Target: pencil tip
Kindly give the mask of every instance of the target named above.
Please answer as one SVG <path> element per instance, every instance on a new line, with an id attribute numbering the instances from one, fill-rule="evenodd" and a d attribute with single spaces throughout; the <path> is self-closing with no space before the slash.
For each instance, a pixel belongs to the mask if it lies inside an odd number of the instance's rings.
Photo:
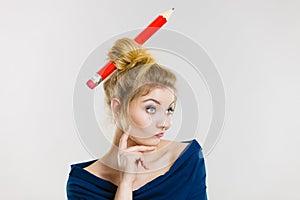
<path id="1" fill-rule="evenodd" d="M 174 10 L 174 8 L 173 8 L 171 9 L 170 9 L 165 12 L 161 14 L 165 19 L 166 17 L 167 22 L 168 20 L 172 14 Z"/>

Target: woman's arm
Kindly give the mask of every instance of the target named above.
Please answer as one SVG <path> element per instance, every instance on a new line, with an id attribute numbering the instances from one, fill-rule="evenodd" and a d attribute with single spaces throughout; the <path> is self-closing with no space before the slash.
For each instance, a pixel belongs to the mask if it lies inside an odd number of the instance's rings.
<path id="1" fill-rule="evenodd" d="M 117 200 L 132 200 L 132 184 L 124 182 L 121 182 L 119 185 L 114 199 Z"/>
<path id="2" fill-rule="evenodd" d="M 132 196 L 133 186 L 136 176 L 139 162 L 145 169 L 149 169 L 148 168 L 145 163 L 143 157 L 143 152 L 148 151 L 154 150 L 156 147 L 150 146 L 133 146 L 128 148 L 127 146 L 127 142 L 129 135 L 129 131 L 128 131 L 122 135 L 120 139 L 119 146 L 118 158 L 118 162 L 120 173 L 120 179 L 118 188 L 116 192 L 115 199 L 116 200 L 132 200 Z"/>

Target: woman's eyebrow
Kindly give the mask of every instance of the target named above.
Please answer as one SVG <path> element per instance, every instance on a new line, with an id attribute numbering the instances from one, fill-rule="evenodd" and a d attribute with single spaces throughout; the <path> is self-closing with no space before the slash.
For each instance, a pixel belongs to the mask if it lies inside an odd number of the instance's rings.
<path id="1" fill-rule="evenodd" d="M 146 102 L 151 100 L 152 101 L 156 102 L 157 104 L 161 105 L 159 101 L 155 99 L 151 98 L 149 99 L 144 100 L 141 102 Z M 174 104 L 174 99 L 170 104 L 170 106 L 173 102 Z"/>

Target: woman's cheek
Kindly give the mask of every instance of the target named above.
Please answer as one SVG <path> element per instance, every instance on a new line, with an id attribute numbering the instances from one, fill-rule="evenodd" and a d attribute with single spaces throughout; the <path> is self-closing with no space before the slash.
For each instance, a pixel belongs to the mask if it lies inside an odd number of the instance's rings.
<path id="1" fill-rule="evenodd" d="M 145 128 L 149 127 L 152 123 L 152 119 L 150 115 L 151 114 L 148 114 L 143 111 L 144 112 L 134 112 L 136 113 L 131 115 L 132 119 L 132 120 L 134 123 L 134 125 L 140 128 Z"/>

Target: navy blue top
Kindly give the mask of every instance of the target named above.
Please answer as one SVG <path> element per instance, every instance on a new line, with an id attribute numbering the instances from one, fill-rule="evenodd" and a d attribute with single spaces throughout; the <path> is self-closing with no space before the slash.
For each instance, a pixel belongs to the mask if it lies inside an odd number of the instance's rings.
<path id="1" fill-rule="evenodd" d="M 207 200 L 206 187 L 206 175 L 205 164 L 202 152 L 202 149 L 198 142 L 194 139 L 189 144 L 166 173 L 159 176 L 133 192 L 133 200 L 161 200 L 172 199 L 181 200 L 185 199 L 192 200 Z M 110 182 L 94 175 L 83 169 L 85 167 L 98 160 L 92 160 L 90 161 L 84 162 L 71 165 L 71 169 L 69 175 L 66 187 L 67 196 L 69 200 L 89 199 L 106 200 L 113 200 L 117 189 L 117 186 Z"/>

